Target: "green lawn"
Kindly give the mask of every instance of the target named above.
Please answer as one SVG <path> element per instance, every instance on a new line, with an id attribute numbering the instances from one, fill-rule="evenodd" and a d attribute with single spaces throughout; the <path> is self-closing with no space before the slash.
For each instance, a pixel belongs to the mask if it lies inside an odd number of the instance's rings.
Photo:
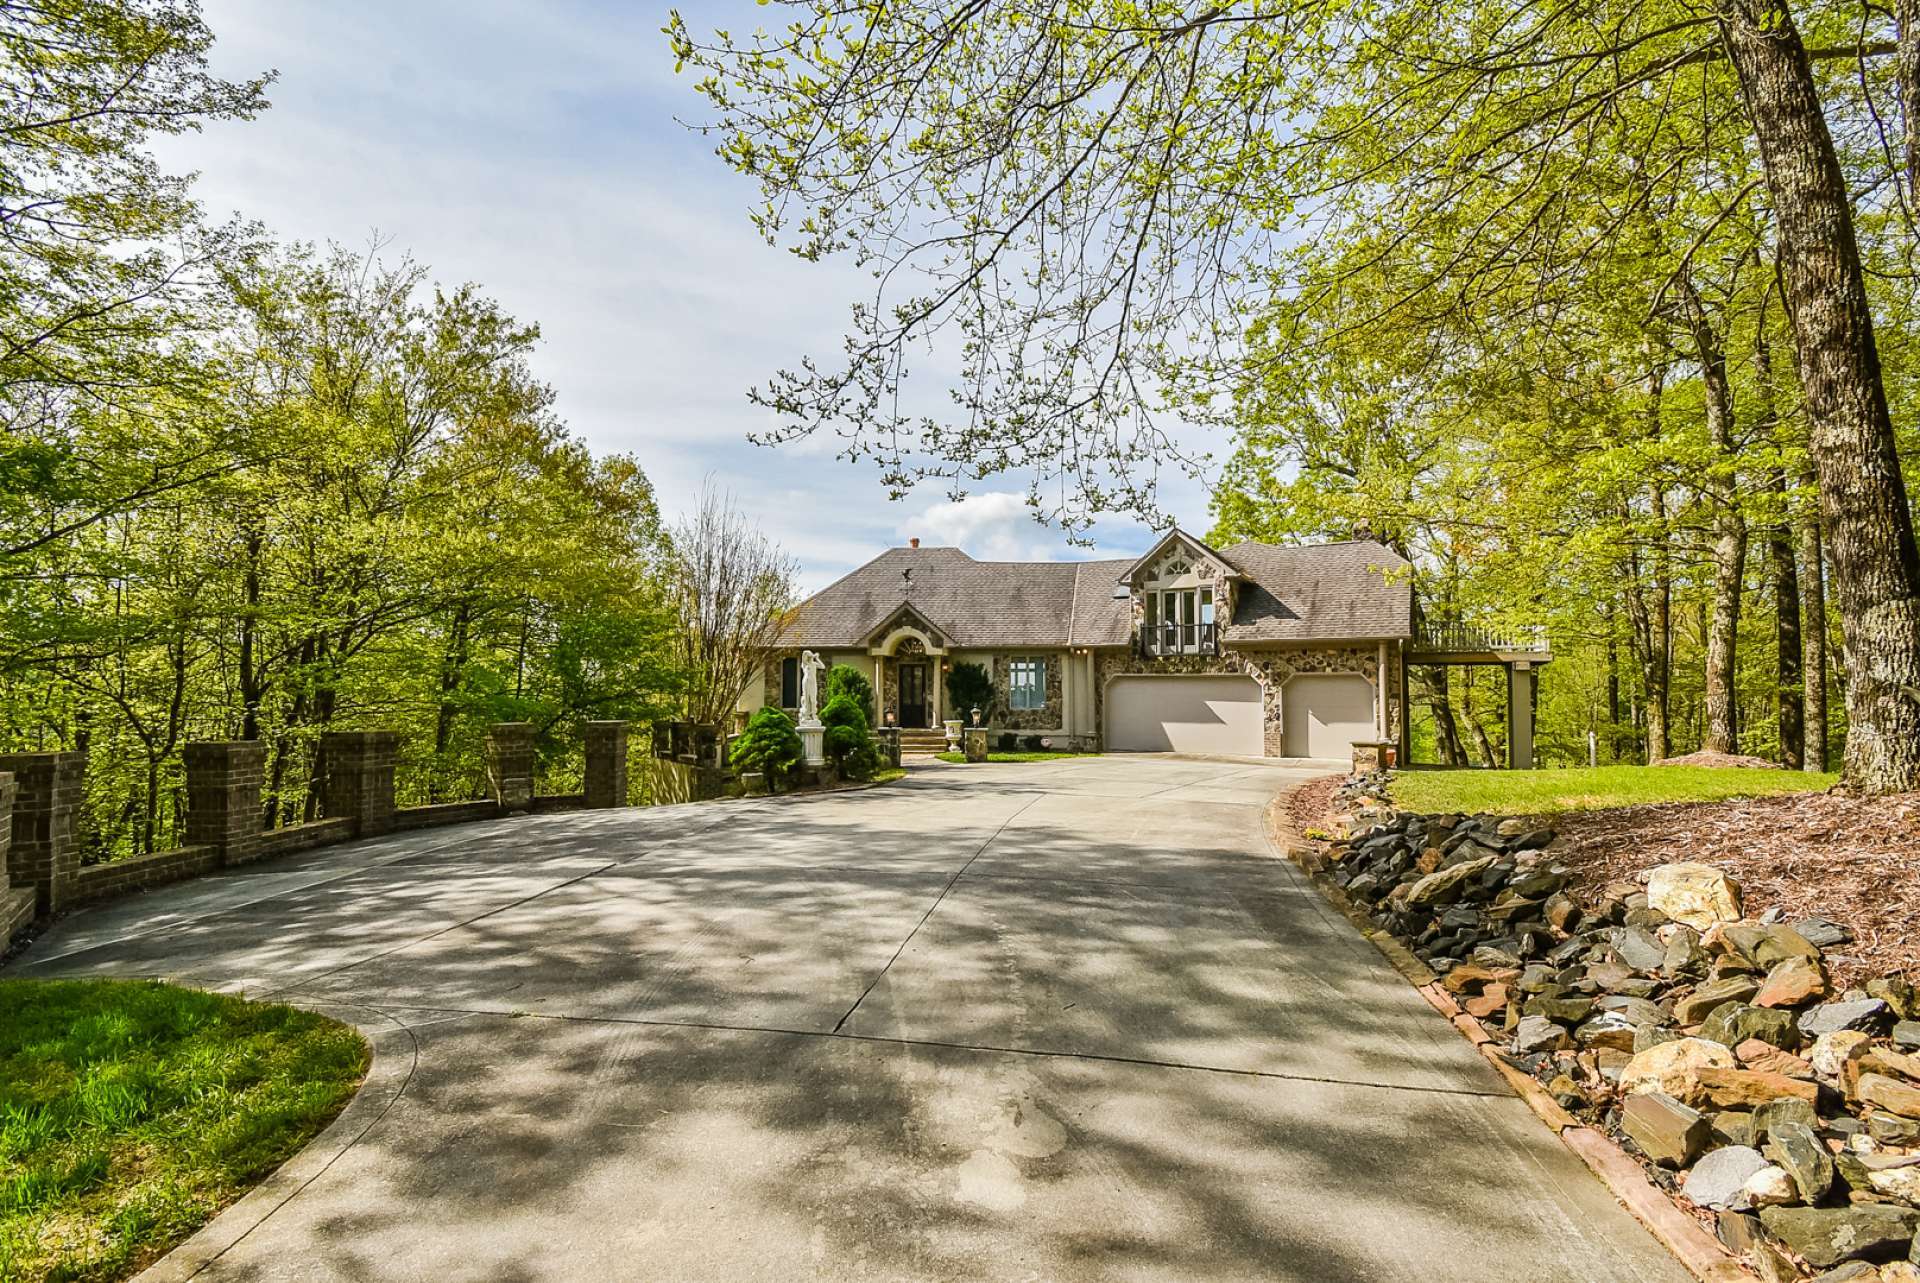
<path id="1" fill-rule="evenodd" d="M 151 982 L 0 980 L 0 1280 L 112 1280 L 127 1277 L 185 1238 L 290 1156 L 340 1112 L 355 1091 L 369 1063 L 367 1047 L 356 1031 L 319 1015 Z"/>
<path id="2" fill-rule="evenodd" d="M 986 760 L 990 763 L 1019 763 L 1045 761 L 1065 758 L 1094 756 L 1095 754 L 1066 752 L 1040 751 L 1010 751 L 1006 752 L 990 752 Z M 963 763 L 967 760 L 964 753 L 937 753 L 938 760 L 955 763 Z"/>
<path id="3" fill-rule="evenodd" d="M 1834 784 L 1838 775 L 1737 768 L 1610 766 L 1556 770 L 1414 770 L 1397 773 L 1392 786 L 1392 799 L 1404 809 L 1426 813 L 1463 813 L 1536 814 L 1675 801 L 1710 801 L 1822 790 Z"/>

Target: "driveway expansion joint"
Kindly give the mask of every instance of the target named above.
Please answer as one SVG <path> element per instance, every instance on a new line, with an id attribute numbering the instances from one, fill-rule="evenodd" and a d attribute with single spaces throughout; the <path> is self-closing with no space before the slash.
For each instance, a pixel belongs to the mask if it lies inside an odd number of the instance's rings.
<path id="1" fill-rule="evenodd" d="M 1012 823 L 1038 801 L 1041 796 L 1037 794 L 1006 817 L 980 845 L 962 866 L 954 872 L 929 906 L 880 970 L 836 1023 L 833 1032 L 838 1033 L 891 968 L 960 879 L 972 865 Z"/>

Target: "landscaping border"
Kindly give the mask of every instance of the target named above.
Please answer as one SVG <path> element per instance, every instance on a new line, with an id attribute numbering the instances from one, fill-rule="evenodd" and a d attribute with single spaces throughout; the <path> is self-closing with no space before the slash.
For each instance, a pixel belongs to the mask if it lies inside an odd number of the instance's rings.
<path id="1" fill-rule="evenodd" d="M 1295 866 L 1322 897 L 1370 941 L 1415 990 L 1467 1040 L 1530 1109 L 1640 1223 L 1701 1283 L 1756 1283 L 1758 1276 L 1738 1260 L 1717 1237 L 1687 1214 L 1647 1178 L 1638 1163 L 1601 1131 L 1578 1122 L 1535 1079 L 1507 1062 L 1497 1051 L 1496 1040 L 1441 987 L 1436 974 L 1352 902 L 1341 887 L 1325 876 L 1313 847 L 1291 824 L 1289 801 L 1301 785 L 1295 785 L 1276 796 L 1266 807 L 1264 835 L 1275 852 Z"/>
<path id="2" fill-rule="evenodd" d="M 288 1004 L 342 1021 L 357 1030 L 368 1044 L 370 1061 L 366 1075 L 339 1115 L 295 1154 L 189 1237 L 134 1277 L 133 1283 L 180 1283 L 195 1278 L 354 1147 L 405 1093 L 417 1065 L 418 1045 L 411 1029 L 388 1014 L 352 1004 L 292 1002 Z"/>

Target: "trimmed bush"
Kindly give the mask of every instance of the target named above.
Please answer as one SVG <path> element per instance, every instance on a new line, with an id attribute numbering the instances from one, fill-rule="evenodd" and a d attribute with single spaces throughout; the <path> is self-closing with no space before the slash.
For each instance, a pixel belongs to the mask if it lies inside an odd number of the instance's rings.
<path id="1" fill-rule="evenodd" d="M 803 746 L 793 719 L 780 709 L 764 707 L 752 714 L 745 730 L 734 743 L 731 760 L 743 771 L 759 771 L 765 776 L 769 793 L 776 791 L 776 783 L 790 774 L 802 759 Z"/>
<path id="2" fill-rule="evenodd" d="M 1023 737 L 1021 741 L 1022 748 L 1027 751 L 1034 752 L 1041 751 L 1043 747 L 1042 742 L 1043 737 L 1037 734 L 1030 734 Z"/>
<path id="3" fill-rule="evenodd" d="M 946 685 L 950 708 L 959 720 L 970 723 L 970 710 L 975 707 L 981 708 L 983 719 L 990 716 L 994 692 L 993 684 L 985 667 L 976 663 L 955 663 L 946 676 Z"/>
<path id="4" fill-rule="evenodd" d="M 1007 752 L 1017 751 L 1019 738 L 1016 732 L 1010 731 L 1002 731 L 997 739 L 998 751 Z"/>
<path id="5" fill-rule="evenodd" d="M 828 705 L 838 696 L 847 695 L 856 701 L 868 727 L 873 725 L 874 702 L 872 685 L 867 677 L 858 668 L 844 664 L 834 664 L 825 675 L 824 692 L 825 700 Z M 825 717 L 823 708 L 822 719 L 824 724 Z"/>
<path id="6" fill-rule="evenodd" d="M 843 778 L 859 780 L 867 779 L 878 769 L 881 759 L 879 750 L 872 737 L 867 714 L 853 694 L 844 692 L 833 696 L 822 710 L 821 721 L 825 728 L 823 739 L 825 752 Z"/>

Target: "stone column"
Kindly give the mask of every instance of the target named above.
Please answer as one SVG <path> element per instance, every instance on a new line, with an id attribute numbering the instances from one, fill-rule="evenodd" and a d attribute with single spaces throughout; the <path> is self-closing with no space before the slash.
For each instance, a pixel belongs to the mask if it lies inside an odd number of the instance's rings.
<path id="1" fill-rule="evenodd" d="M 988 744 L 989 730 L 984 727 L 968 726 L 963 731 L 964 753 L 967 762 L 985 762 L 988 757 Z"/>
<path id="2" fill-rule="evenodd" d="M 395 794 L 394 777 L 399 735 L 392 731 L 325 732 L 320 739 L 323 768 L 322 808 L 326 817 L 352 819 L 356 837 L 374 836 L 394 830 Z"/>
<path id="3" fill-rule="evenodd" d="M 495 801 L 506 811 L 525 811 L 531 807 L 534 787 L 535 735 L 533 725 L 527 722 L 504 722 L 491 725 L 487 734 L 486 749 L 490 792 Z"/>
<path id="4" fill-rule="evenodd" d="M 266 747 L 259 741 L 193 742 L 183 747 L 187 791 L 186 844 L 215 847 L 222 865 L 245 863 L 256 855 L 261 842 L 261 798 Z"/>
<path id="5" fill-rule="evenodd" d="M 625 807 L 628 803 L 628 778 L 627 755 L 629 727 L 627 721 L 590 721 L 585 724 L 585 805 L 589 808 Z"/>
<path id="6" fill-rule="evenodd" d="M 35 887 L 37 912 L 43 916 L 62 908 L 70 894 L 79 869 L 78 850 L 74 829 L 84 780 L 85 754 L 76 752 L 0 754 L 0 771 L 13 774 L 15 787 L 7 865 L 11 884 Z"/>

